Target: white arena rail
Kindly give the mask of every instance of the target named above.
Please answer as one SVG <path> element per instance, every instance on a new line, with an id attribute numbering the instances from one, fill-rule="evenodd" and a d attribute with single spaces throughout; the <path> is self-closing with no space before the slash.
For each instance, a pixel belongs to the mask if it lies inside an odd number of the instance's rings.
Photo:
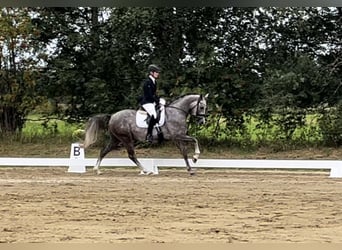
<path id="1" fill-rule="evenodd" d="M 191 164 L 192 167 L 197 168 L 226 168 L 249 169 L 305 169 L 310 170 L 319 169 L 323 170 L 325 169 L 339 171 L 340 168 L 342 172 L 342 161 L 336 160 L 263 160 L 241 159 L 199 159 L 196 164 Z M 74 160 L 76 159 L 64 158 L 20 158 L 0 157 L 0 166 L 34 166 L 38 167 L 45 166 L 69 166 L 76 163 L 80 166 L 94 166 L 96 162 L 97 158 L 89 158 Z M 183 159 L 145 158 L 139 158 L 141 163 L 146 166 L 164 167 L 181 168 L 185 168 L 185 163 Z M 127 158 L 105 158 L 100 165 L 103 167 L 135 167 L 135 164 Z"/>
<path id="2" fill-rule="evenodd" d="M 190 161 L 193 168 L 226 168 L 249 169 L 305 169 L 310 170 L 318 169 L 322 170 L 326 169 L 330 170 L 330 177 L 342 177 L 342 161 L 338 160 L 266 160 L 244 159 L 199 159 L 197 163 L 195 164 Z M 0 157 L 0 166 L 34 166 L 38 167 L 43 166 L 69 166 L 68 172 L 84 173 L 86 170 L 86 166 L 94 166 L 96 162 L 97 158 L 84 158 L 84 149 L 79 147 L 79 144 L 73 143 L 71 146 L 70 158 L 24 158 Z M 139 161 L 143 164 L 145 168 L 157 174 L 159 167 L 185 168 L 185 163 L 183 159 L 145 158 L 139 158 Z M 135 164 L 127 158 L 104 158 L 101 164 L 102 167 L 135 167 Z"/>
<path id="3" fill-rule="evenodd" d="M 264 160 L 242 159 L 199 159 L 196 164 L 192 163 L 191 166 L 195 168 L 231 168 L 264 169 L 330 169 L 334 167 L 342 167 L 342 161 L 336 160 Z M 68 158 L 22 158 L 0 157 L 0 166 L 69 166 L 72 159 Z M 143 164 L 153 164 L 159 167 L 164 167 L 185 168 L 185 163 L 183 159 L 145 158 L 139 158 L 139 161 Z M 132 161 L 127 158 L 106 158 L 102 161 L 101 166 L 112 167 L 132 167 L 136 166 Z M 96 158 L 77 159 L 78 165 L 94 166 L 96 162 Z"/>

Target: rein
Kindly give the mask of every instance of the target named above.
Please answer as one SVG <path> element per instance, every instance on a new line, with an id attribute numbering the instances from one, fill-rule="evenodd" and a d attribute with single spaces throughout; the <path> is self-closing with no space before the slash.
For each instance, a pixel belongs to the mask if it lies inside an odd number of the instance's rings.
<path id="1" fill-rule="evenodd" d="M 165 106 L 168 107 L 173 108 L 179 110 L 183 112 L 187 115 L 190 113 L 191 113 L 192 110 L 197 107 L 196 114 L 195 116 L 198 117 L 205 117 L 204 113 L 203 115 L 199 114 L 198 110 L 198 106 L 200 102 L 201 98 L 202 97 L 199 97 L 197 102 L 194 106 L 189 109 L 189 111 L 186 111 L 181 108 L 176 107 L 176 106 L 169 105 Z"/>
<path id="2" fill-rule="evenodd" d="M 173 108 L 179 110 L 183 112 L 187 115 L 190 113 L 180 108 L 174 106 L 168 105 L 165 107 Z M 190 110 L 191 112 L 191 109 Z"/>

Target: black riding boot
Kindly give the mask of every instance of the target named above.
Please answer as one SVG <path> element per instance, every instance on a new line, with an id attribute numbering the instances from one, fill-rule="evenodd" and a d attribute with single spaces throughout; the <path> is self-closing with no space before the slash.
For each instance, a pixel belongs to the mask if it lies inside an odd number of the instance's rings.
<path id="1" fill-rule="evenodd" d="M 156 119 L 152 116 L 150 119 L 147 130 L 147 134 L 146 139 L 149 143 L 152 143 L 153 139 L 152 133 L 154 125 L 156 124 Z"/>

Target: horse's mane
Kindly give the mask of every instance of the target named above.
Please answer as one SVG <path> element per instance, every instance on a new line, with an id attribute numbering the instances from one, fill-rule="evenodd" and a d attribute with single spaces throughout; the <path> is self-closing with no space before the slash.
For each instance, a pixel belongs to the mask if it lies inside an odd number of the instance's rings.
<path id="1" fill-rule="evenodd" d="M 184 94 L 175 98 L 174 98 L 169 102 L 170 103 L 166 105 L 166 106 L 174 104 L 174 103 L 183 98 L 186 96 L 193 95 L 201 95 L 197 93 L 186 93 L 188 94 Z"/>

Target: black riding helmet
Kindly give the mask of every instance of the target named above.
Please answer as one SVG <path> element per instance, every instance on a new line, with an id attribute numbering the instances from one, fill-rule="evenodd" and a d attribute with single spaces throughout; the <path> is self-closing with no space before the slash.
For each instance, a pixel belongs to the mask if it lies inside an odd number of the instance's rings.
<path id="1" fill-rule="evenodd" d="M 148 73 L 153 72 L 155 72 L 160 73 L 161 69 L 156 65 L 154 64 L 152 64 L 148 66 Z"/>

